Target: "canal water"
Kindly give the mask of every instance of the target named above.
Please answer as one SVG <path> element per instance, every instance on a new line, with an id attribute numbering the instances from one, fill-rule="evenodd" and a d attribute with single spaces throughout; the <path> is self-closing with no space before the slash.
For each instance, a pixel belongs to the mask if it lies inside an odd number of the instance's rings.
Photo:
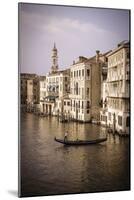
<path id="1" fill-rule="evenodd" d="M 54 137 L 63 138 L 66 130 L 70 133 L 68 138 L 73 140 L 80 139 L 95 139 L 99 137 L 104 137 L 106 133 L 106 129 L 97 125 L 89 124 L 90 123 L 85 124 L 73 122 L 67 123 L 59 123 L 56 117 L 39 117 L 29 113 L 21 115 L 20 135 L 21 159 L 21 195 L 24 196 L 50 195 L 59 194 L 76 193 L 95 192 L 108 191 L 129 190 L 130 186 L 129 184 L 130 180 L 129 169 L 129 138 L 121 138 L 118 136 L 108 135 L 108 140 L 103 143 L 95 145 L 79 146 L 65 146 L 54 141 Z"/>

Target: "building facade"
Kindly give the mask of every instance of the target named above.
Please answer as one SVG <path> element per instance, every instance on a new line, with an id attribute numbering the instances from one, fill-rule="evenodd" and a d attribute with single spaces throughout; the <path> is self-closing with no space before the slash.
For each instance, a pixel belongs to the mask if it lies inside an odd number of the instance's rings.
<path id="1" fill-rule="evenodd" d="M 38 108 L 39 102 L 39 77 L 35 74 L 22 73 L 20 76 L 20 89 L 21 87 L 20 94 L 20 99 L 21 107 L 24 107 L 29 109 L 27 110 L 33 110 L 35 107 L 35 109 Z"/>
<path id="2" fill-rule="evenodd" d="M 82 121 L 89 121 L 90 119 L 90 114 L 89 110 L 90 106 L 90 96 L 89 98 L 90 91 L 89 93 L 90 87 L 90 66 L 86 63 L 87 59 L 88 58 L 83 57 L 79 57 L 79 59 L 78 61 L 73 63 L 74 64 L 70 66 L 70 93 L 69 98 L 71 99 L 70 106 L 70 114 L 72 119 Z"/>
<path id="3" fill-rule="evenodd" d="M 71 100 L 70 107 L 71 105 L 71 118 L 72 118 L 79 121 L 88 122 L 90 121 L 95 122 L 99 122 L 100 105 L 101 97 L 101 65 L 102 61 L 100 60 L 100 56 L 99 51 L 96 51 L 96 56 L 95 56 L 91 58 L 79 57 L 79 60 L 70 67 L 70 94 L 69 96 Z"/>
<path id="4" fill-rule="evenodd" d="M 125 41 L 119 44 L 118 45 L 116 49 L 115 49 L 107 55 L 108 61 L 108 71 L 106 83 L 107 85 L 107 110 L 106 114 L 107 120 L 106 119 L 107 126 L 111 128 L 115 133 L 116 131 L 121 134 L 129 134 L 129 129 L 130 123 L 129 125 L 130 119 L 130 97 L 129 93 L 130 87 L 130 55 L 129 48 L 130 50 L 129 42 Z"/>
<path id="5" fill-rule="evenodd" d="M 107 52 L 100 57 L 102 58 L 101 61 L 103 59 L 102 69 L 100 70 L 102 70 L 101 77 L 101 102 L 100 117 L 100 124 L 106 126 L 107 126 L 107 102 L 108 90 L 107 81 L 108 65 L 108 60 L 107 55 L 112 51 L 109 51 Z"/>
<path id="6" fill-rule="evenodd" d="M 40 76 L 39 78 L 40 92 L 40 111 L 41 113 L 45 113 L 45 107 L 44 103 L 46 95 L 46 76 Z"/>
<path id="7" fill-rule="evenodd" d="M 130 53 L 129 51 L 130 47 L 129 42 L 125 41 L 118 44 L 117 48 L 106 53 L 102 54 L 97 50 L 96 55 L 90 58 L 86 58 L 80 55 L 78 60 L 73 62 L 73 64 L 68 68 L 64 70 L 59 70 L 58 63 L 58 53 L 55 43 L 52 52 L 52 64 L 50 72 L 45 76 L 38 76 L 35 74 L 21 74 L 21 104 L 40 111 L 41 113 L 65 117 L 65 118 L 79 121 L 86 122 L 100 123 L 108 127 L 113 131 L 117 131 L 121 134 L 129 134 L 130 110 L 130 96 L 129 92 L 130 88 Z"/>
<path id="8" fill-rule="evenodd" d="M 21 73 L 20 76 L 20 98 L 21 102 L 20 100 L 21 105 L 26 105 L 27 103 L 27 80 L 32 79 L 34 79 L 36 76 L 36 74 Z"/>
<path id="9" fill-rule="evenodd" d="M 69 93 L 70 85 L 70 71 L 69 69 L 63 70 L 59 70 L 58 65 L 58 52 L 55 44 L 54 43 L 54 47 L 52 50 L 52 65 L 51 70 L 46 76 L 46 96 L 44 100 L 44 112 L 51 115 L 61 115 L 61 114 L 63 111 L 63 106 L 64 97 Z"/>

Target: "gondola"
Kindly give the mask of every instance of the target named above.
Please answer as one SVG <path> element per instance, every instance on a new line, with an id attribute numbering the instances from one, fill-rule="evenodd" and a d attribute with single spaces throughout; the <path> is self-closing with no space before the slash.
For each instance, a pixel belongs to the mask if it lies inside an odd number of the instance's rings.
<path id="1" fill-rule="evenodd" d="M 53 139 L 57 142 L 61 143 L 65 145 L 86 145 L 97 144 L 103 142 L 105 142 L 107 139 L 107 137 L 103 138 L 96 139 L 94 140 L 89 140 L 83 141 L 85 140 L 78 140 L 74 141 L 68 140 L 64 139 L 66 140 L 62 139 L 57 139 L 56 137 Z"/>

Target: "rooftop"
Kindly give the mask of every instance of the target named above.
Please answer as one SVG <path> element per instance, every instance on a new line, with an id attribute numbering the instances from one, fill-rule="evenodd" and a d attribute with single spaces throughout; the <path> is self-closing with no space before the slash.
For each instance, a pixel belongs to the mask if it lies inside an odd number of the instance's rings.
<path id="1" fill-rule="evenodd" d="M 129 41 L 125 40 L 121 42 L 120 42 L 115 49 L 111 50 L 111 52 L 106 56 L 108 57 L 115 53 L 123 48 L 128 48 L 130 45 Z"/>

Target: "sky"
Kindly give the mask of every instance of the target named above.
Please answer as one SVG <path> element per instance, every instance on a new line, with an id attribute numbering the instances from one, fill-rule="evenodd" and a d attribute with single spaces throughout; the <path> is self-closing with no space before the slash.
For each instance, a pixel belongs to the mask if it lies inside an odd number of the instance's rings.
<path id="1" fill-rule="evenodd" d="M 52 49 L 55 41 L 58 52 L 58 61 L 59 69 L 63 69 L 67 68 L 80 56 L 91 57 L 95 55 L 96 50 L 100 50 L 101 53 L 104 53 L 112 49 L 116 48 L 118 43 L 124 40 L 129 40 L 129 10 L 109 9 L 105 9 L 95 8 L 60 6 L 46 5 L 36 4 L 20 3 L 19 6 L 19 68 L 21 73 L 35 73 L 39 75 L 46 75 L 50 70 L 52 65 L 52 61 L 51 57 L 52 53 Z"/>

